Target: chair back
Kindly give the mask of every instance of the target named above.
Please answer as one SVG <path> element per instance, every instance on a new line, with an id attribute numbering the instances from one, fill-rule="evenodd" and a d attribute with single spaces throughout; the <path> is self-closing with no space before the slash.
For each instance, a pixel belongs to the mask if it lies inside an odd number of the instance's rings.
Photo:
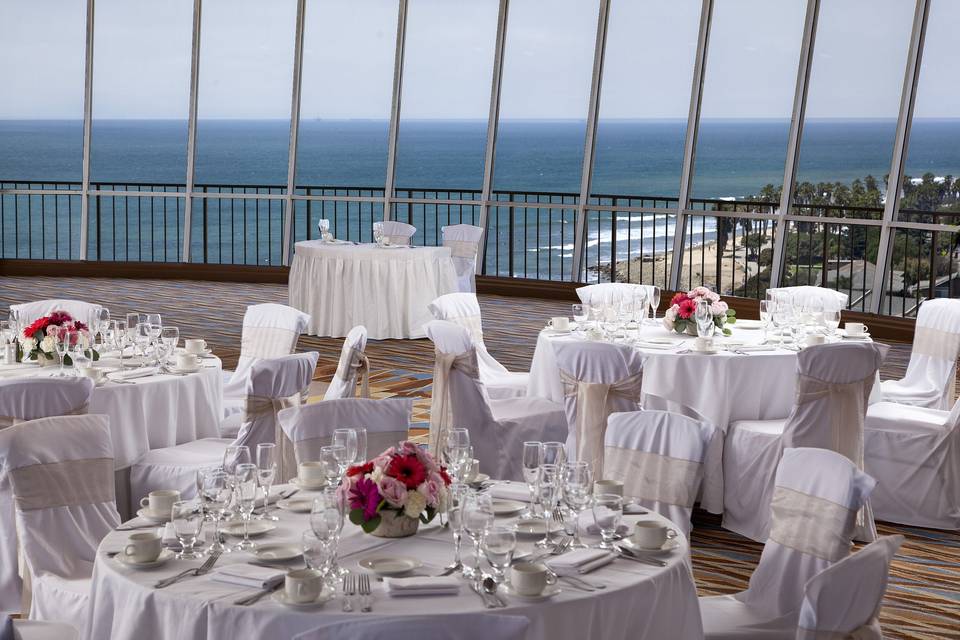
<path id="1" fill-rule="evenodd" d="M 418 616 L 392 616 L 363 619 L 358 618 L 333 622 L 295 636 L 294 640 L 326 640 L 332 638 L 362 638 L 366 640 L 422 640 L 426 638 L 436 638 L 464 640 L 486 640 L 493 638 L 500 640 L 524 640 L 530 623 L 525 616 L 507 615 L 487 613 L 467 613 L 469 614 Z"/>
<path id="2" fill-rule="evenodd" d="M 957 360 L 960 355 L 960 300 L 939 298 L 924 301 L 919 308 L 910 359 L 902 385 L 911 389 L 911 394 L 928 398 L 928 402 L 913 402 L 921 406 L 946 410 L 950 409 L 955 397 L 955 384 Z"/>
<path id="3" fill-rule="evenodd" d="M 410 245 L 412 236 L 418 231 L 415 226 L 403 222 L 390 220 L 379 223 L 383 237 L 389 240 L 391 245 Z"/>
<path id="4" fill-rule="evenodd" d="M 361 388 L 361 397 L 369 398 L 369 364 L 365 351 L 367 340 L 367 331 L 364 326 L 358 325 L 350 330 L 344 341 L 337 369 L 324 395 L 325 401 L 343 398 L 353 398 L 356 394 L 356 389 L 359 381 Z"/>
<path id="5" fill-rule="evenodd" d="M 237 367 L 223 392 L 229 396 L 242 395 L 250 366 L 256 361 L 266 358 L 275 358 L 294 353 L 300 335 L 306 328 L 310 320 L 310 316 L 294 308 L 281 304 L 266 303 L 248 306 L 244 316 L 241 337 L 241 351 Z"/>
<path id="6" fill-rule="evenodd" d="M 483 229 L 477 226 L 462 224 L 446 226 L 442 228 L 443 246 L 450 248 L 455 270 L 457 275 L 458 291 L 463 292 L 475 292 L 475 275 L 477 256 L 479 252 L 479 243 L 483 234 Z"/>
<path id="7" fill-rule="evenodd" d="M 0 381 L 0 428 L 20 422 L 61 415 L 86 413 L 94 391 L 95 384 L 90 378 L 78 377 L 52 378 L 44 377 L 28 377 Z"/>
<path id="8" fill-rule="evenodd" d="M 455 292 L 436 297 L 428 306 L 431 315 L 437 320 L 449 321 L 462 327 L 467 330 L 474 344 L 483 345 L 483 335 L 481 315 L 481 310 L 476 295 L 468 292 Z"/>
<path id="9" fill-rule="evenodd" d="M 832 309 L 841 310 L 846 308 L 848 304 L 849 296 L 845 293 L 832 289 L 817 286 L 803 285 L 801 286 L 781 287 L 768 289 L 767 292 L 773 294 L 786 294 L 790 296 L 791 300 L 794 305 L 804 306 L 812 299 L 819 299 L 825 309 Z"/>
<path id="10" fill-rule="evenodd" d="M 47 299 L 15 305 L 9 307 L 20 312 L 22 323 L 29 324 L 56 311 L 65 311 L 75 320 L 82 322 L 92 330 L 97 326 L 99 313 L 101 305 L 73 299 Z"/>
<path id="11" fill-rule="evenodd" d="M 605 300 L 607 296 L 615 297 L 632 296 L 638 291 L 642 291 L 646 295 L 648 300 L 652 300 L 654 294 L 655 286 L 642 284 L 628 283 L 601 283 L 580 287 L 575 290 L 582 304 L 590 304 L 594 299 Z"/>

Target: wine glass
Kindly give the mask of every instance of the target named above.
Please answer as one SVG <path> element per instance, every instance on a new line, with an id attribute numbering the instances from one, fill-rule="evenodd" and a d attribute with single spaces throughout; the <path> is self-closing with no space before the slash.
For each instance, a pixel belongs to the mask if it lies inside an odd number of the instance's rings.
<path id="1" fill-rule="evenodd" d="M 341 444 L 321 447 L 320 460 L 323 464 L 328 486 L 336 486 L 346 469 L 346 450 Z"/>
<path id="2" fill-rule="evenodd" d="M 710 310 L 710 304 L 702 298 L 697 304 L 695 312 L 695 319 L 697 327 L 697 331 L 698 337 L 712 341 L 716 327 L 713 315 Z"/>
<path id="3" fill-rule="evenodd" d="M 778 336 L 778 346 L 782 348 L 784 344 L 783 334 L 790 320 L 790 314 L 787 308 L 787 305 L 781 301 L 777 301 L 775 304 L 772 315 L 772 320 Z"/>
<path id="4" fill-rule="evenodd" d="M 543 443 L 543 464 L 549 464 L 557 466 L 562 466 L 565 461 L 565 443 L 553 441 Z"/>
<path id="5" fill-rule="evenodd" d="M 650 305 L 652 309 L 653 323 L 655 326 L 657 318 L 657 313 L 659 306 L 661 298 L 661 289 L 657 286 L 653 286 L 652 294 L 650 300 Z"/>
<path id="6" fill-rule="evenodd" d="M 465 469 L 463 468 L 470 454 L 470 437 L 467 429 L 459 428 L 448 429 L 445 446 L 446 446 L 446 457 L 447 461 L 450 466 L 450 470 L 456 481 L 462 481 Z"/>
<path id="7" fill-rule="evenodd" d="M 330 554 L 328 561 L 329 570 L 332 575 L 339 575 L 341 571 L 336 562 L 336 554 L 339 542 L 340 532 L 344 523 L 343 512 L 335 499 L 331 500 L 325 492 L 315 499 L 311 510 L 310 519 L 311 529 L 318 539 L 324 542 L 328 547 Z"/>
<path id="8" fill-rule="evenodd" d="M 216 553 L 225 553 L 230 551 L 220 540 L 220 524 L 230 504 L 233 493 L 233 483 L 230 475 L 220 469 L 213 469 L 205 472 L 202 477 L 202 492 L 203 500 L 207 508 L 212 514 L 215 525 L 213 541 L 207 552 L 211 554 Z"/>
<path id="9" fill-rule="evenodd" d="M 544 464 L 540 466 L 537 487 L 537 492 L 543 511 L 544 537 L 534 544 L 539 548 L 553 548 L 553 543 L 550 537 L 550 521 L 556 506 L 561 482 L 560 467 L 555 464 Z"/>
<path id="10" fill-rule="evenodd" d="M 483 551 L 488 563 L 493 570 L 494 580 L 498 583 L 503 583 L 506 569 L 511 566 L 517 543 L 516 529 L 512 526 L 488 526 L 483 535 Z"/>
<path id="11" fill-rule="evenodd" d="M 146 322 L 139 322 L 135 327 L 134 342 L 141 356 L 141 366 L 146 365 L 148 348 L 152 340 L 152 330 L 150 324 Z"/>
<path id="12" fill-rule="evenodd" d="M 539 474 L 539 469 L 544 461 L 544 450 L 543 443 L 538 441 L 529 441 L 523 443 L 522 461 L 523 479 L 527 484 L 530 495 L 529 505 L 521 518 L 528 519 L 536 518 L 535 510 L 537 487 L 537 482 Z"/>
<path id="13" fill-rule="evenodd" d="M 601 541 L 597 547 L 605 549 L 615 549 L 614 540 L 622 518 L 623 510 L 623 501 L 621 496 L 613 494 L 602 494 L 593 497 L 593 515 L 601 534 Z"/>
<path id="14" fill-rule="evenodd" d="M 831 337 L 835 335 L 839 327 L 841 319 L 841 310 L 836 308 L 828 309 L 823 312 L 824 323 L 827 329 L 828 333 Z"/>
<path id="15" fill-rule="evenodd" d="M 106 334 L 111 322 L 109 309 L 103 307 L 99 307 L 96 312 L 96 326 L 91 328 L 92 332 L 93 342 L 96 343 L 96 338 L 98 334 L 100 337 L 101 344 L 105 344 L 106 338 Z"/>
<path id="16" fill-rule="evenodd" d="M 492 499 L 489 494 L 472 492 L 468 495 L 463 508 L 463 526 L 474 544 L 475 558 L 475 566 L 471 574 L 478 585 L 482 575 L 480 564 L 481 558 L 481 544 L 483 533 L 494 521 L 495 515 L 493 509 Z"/>
<path id="17" fill-rule="evenodd" d="M 572 304 L 571 306 L 572 316 L 577 326 L 576 327 L 577 331 L 582 331 L 589 316 L 589 309 L 583 304 Z"/>
<path id="18" fill-rule="evenodd" d="M 171 521 L 182 550 L 175 556 L 179 559 L 195 559 L 202 556 L 195 549 L 195 545 L 201 534 L 204 518 L 202 501 L 187 500 L 174 502 L 171 512 Z"/>
<path id="19" fill-rule="evenodd" d="M 349 428 L 334 429 L 332 440 L 332 445 L 338 445 L 344 447 L 344 452 L 347 462 L 341 472 L 345 472 L 347 467 L 351 464 L 357 462 L 358 440 L 358 436 L 356 430 Z"/>
<path id="20" fill-rule="evenodd" d="M 322 540 L 311 530 L 307 530 L 302 533 L 301 538 L 303 557 L 307 568 L 317 570 L 321 572 L 323 576 L 324 583 L 331 587 L 335 587 L 330 574 L 330 563 L 333 555 L 331 546 L 326 541 Z"/>
<path id="21" fill-rule="evenodd" d="M 771 303 L 767 300 L 762 300 L 759 304 L 759 310 L 760 320 L 763 331 L 763 343 L 766 343 L 768 338 L 768 328 L 771 321 L 771 315 L 770 311 Z"/>
<path id="22" fill-rule="evenodd" d="M 573 538 L 570 548 L 587 548 L 586 544 L 582 543 L 580 536 L 579 518 L 582 511 L 588 506 L 592 492 L 592 472 L 588 463 L 583 461 L 567 462 L 563 470 L 563 494 L 565 502 L 572 512 Z"/>
<path id="23" fill-rule="evenodd" d="M 263 513 L 257 518 L 262 520 L 277 521 L 278 517 L 270 513 L 270 491 L 276 476 L 277 465 L 276 458 L 276 443 L 258 443 L 256 451 L 259 483 L 264 489 L 264 506 Z"/>
<path id="24" fill-rule="evenodd" d="M 68 355 L 71 357 L 71 364 L 75 371 L 79 371 L 79 368 L 85 365 L 88 362 L 87 349 L 90 343 L 87 332 L 83 331 L 76 331 L 74 336 L 69 345 L 69 351 Z"/>
<path id="25" fill-rule="evenodd" d="M 463 509 L 465 501 L 470 492 L 470 488 L 463 484 L 451 484 L 449 491 L 449 500 L 447 504 L 447 517 L 448 525 L 453 534 L 454 540 L 454 560 L 452 566 L 447 568 L 453 571 L 461 571 L 463 568 L 461 556 L 462 540 L 462 535 L 464 531 Z"/>
<path id="26" fill-rule="evenodd" d="M 59 371 L 56 377 L 65 377 L 65 358 L 69 351 L 76 334 L 76 332 L 61 326 L 54 330 L 53 336 L 56 352 L 59 358 Z M 51 328 L 48 327 L 47 331 L 50 332 Z"/>
<path id="27" fill-rule="evenodd" d="M 243 522 L 244 537 L 235 547 L 238 550 L 243 551 L 255 549 L 257 545 L 249 537 L 249 524 L 251 520 L 258 492 L 258 466 L 250 463 L 242 463 L 237 466 L 235 479 L 237 499 Z"/>
<path id="28" fill-rule="evenodd" d="M 357 436 L 357 451 L 355 461 L 358 464 L 365 462 L 368 454 L 367 449 L 368 436 L 366 427 L 355 427 L 354 430 Z"/>
<path id="29" fill-rule="evenodd" d="M 251 453 L 249 447 L 242 445 L 228 445 L 224 451 L 222 463 L 222 468 L 228 475 L 228 480 L 231 484 L 231 487 L 235 490 L 236 486 L 234 481 L 236 477 L 236 473 L 240 464 L 248 463 L 252 463 Z"/>
<path id="30" fill-rule="evenodd" d="M 383 234 L 382 230 L 383 222 L 374 222 L 372 225 L 372 230 L 374 242 L 378 245 L 382 245 L 383 238 Z"/>
<path id="31" fill-rule="evenodd" d="M 164 326 L 161 330 L 160 338 L 165 347 L 166 359 L 169 360 L 169 358 L 175 351 L 179 342 L 179 329 L 175 326 Z"/>

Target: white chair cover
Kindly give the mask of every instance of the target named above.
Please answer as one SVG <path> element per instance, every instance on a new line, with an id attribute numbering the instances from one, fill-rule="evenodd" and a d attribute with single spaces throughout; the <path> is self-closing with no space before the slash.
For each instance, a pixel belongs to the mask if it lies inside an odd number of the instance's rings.
<path id="1" fill-rule="evenodd" d="M 324 395 L 325 401 L 343 398 L 353 398 L 356 394 L 357 382 L 361 387 L 361 397 L 369 398 L 369 362 L 365 352 L 367 340 L 367 329 L 361 325 L 351 329 L 344 341 L 337 369 Z"/>
<path id="2" fill-rule="evenodd" d="M 9 473 L 16 504 L 16 523 L 24 567 L 22 572 L 25 579 L 29 578 L 30 589 L 25 588 L 25 602 L 30 591 L 30 619 L 64 622 L 78 629 L 85 628 L 88 611 L 89 587 L 97 548 L 102 538 L 121 522 L 115 503 L 114 459 L 107 416 L 83 415 L 45 418 L 28 422 L 0 431 L 0 452 L 6 452 L 5 466 Z"/>
<path id="3" fill-rule="evenodd" d="M 922 303 L 918 313 L 910 359 L 905 376 L 900 380 L 889 380 L 881 383 L 882 400 L 944 410 L 949 410 L 954 400 L 957 359 L 960 354 L 960 300 L 942 298 L 929 300 Z"/>
<path id="4" fill-rule="evenodd" d="M 248 446 L 254 456 L 258 443 L 273 442 L 278 444 L 281 477 L 289 478 L 287 468 L 293 464 L 294 456 L 291 443 L 283 438 L 277 414 L 283 409 L 304 403 L 318 357 L 316 351 L 260 360 L 251 365 L 247 381 L 245 408 L 239 433 L 235 439 L 202 439 L 172 447 L 150 450 L 130 468 L 130 494 L 132 511 L 137 511 L 140 499 L 151 491 L 161 489 L 177 489 L 183 497 L 195 496 L 195 480 L 197 470 L 217 466 L 221 463 L 226 447 L 231 444 Z"/>
<path id="5" fill-rule="evenodd" d="M 475 613 L 452 616 L 437 615 L 431 616 L 395 616 L 366 619 L 350 619 L 329 623 L 308 632 L 298 634 L 293 640 L 325 640 L 354 638 L 358 640 L 425 640 L 431 638 L 465 640 L 524 640 L 530 622 L 526 617 L 487 613 Z"/>
<path id="6" fill-rule="evenodd" d="M 647 295 L 647 299 L 651 300 L 655 289 L 655 285 L 649 285 L 629 283 L 598 283 L 600 284 L 589 285 L 577 288 L 576 292 L 582 304 L 590 304 L 594 298 L 599 296 L 600 300 L 605 300 L 606 296 L 620 297 L 627 295 L 632 296 L 636 291 L 641 290 Z"/>
<path id="7" fill-rule="evenodd" d="M 751 577 L 748 590 L 732 595 L 699 598 L 705 637 L 737 639 L 779 637 L 791 637 L 795 631 L 806 583 L 813 576 L 849 554 L 858 511 L 866 502 L 875 484 L 874 480 L 859 470 L 849 459 L 835 452 L 816 448 L 788 448 L 783 451 L 775 481 L 776 488 L 771 505 L 772 526 L 758 565 Z"/>
<path id="8" fill-rule="evenodd" d="M 463 292 L 476 292 L 475 275 L 479 243 L 483 234 L 483 228 L 465 224 L 449 225 L 442 228 L 443 246 L 450 248 L 457 277 L 458 291 Z"/>
<path id="9" fill-rule="evenodd" d="M 476 351 L 468 333 L 464 328 L 449 322 L 436 320 L 426 324 L 424 329 L 436 348 L 431 408 L 430 441 L 431 451 L 436 453 L 442 449 L 439 445 L 445 442 L 446 432 L 452 425 L 469 430 L 475 457 L 479 460 L 481 471 L 494 477 L 515 480 L 522 479 L 522 468 L 519 453 L 523 441 L 564 441 L 568 435 L 562 406 L 541 398 L 514 398 L 491 400 L 479 376 Z"/>
<path id="10" fill-rule="evenodd" d="M 364 427 L 367 431 L 367 458 L 371 459 L 388 448 L 407 438 L 414 400 L 410 398 L 370 399 L 347 398 L 319 402 L 284 410 L 279 413 L 280 424 L 286 437 L 292 442 L 297 464 L 303 461 L 316 461 L 320 459 L 320 451 L 323 446 L 329 446 L 334 429 Z"/>
<path id="11" fill-rule="evenodd" d="M 636 411 L 641 408 L 642 392 L 643 356 L 636 351 L 620 349 L 615 345 L 599 342 L 573 341 L 554 341 L 553 347 L 564 389 L 568 433 L 566 445 L 568 459 L 590 462 L 595 478 L 604 478 L 604 433 L 607 427 L 607 419 L 611 413 Z"/>
<path id="12" fill-rule="evenodd" d="M 40 378 L 33 377 L 0 381 L 0 429 L 26 421 L 61 415 L 74 415 L 86 413 L 94 388 L 93 380 L 85 378 Z M 21 599 L 21 581 L 17 569 L 17 542 L 12 490 L 8 474 L 0 464 L 0 610 L 19 610 Z"/>
<path id="13" fill-rule="evenodd" d="M 102 305 L 69 299 L 46 299 L 15 305 L 11 305 L 11 309 L 15 309 L 22 314 L 23 322 L 28 324 L 55 311 L 65 311 L 75 320 L 79 320 L 92 329 L 96 326 L 98 320 L 97 316 Z"/>
<path id="14" fill-rule="evenodd" d="M 895 535 L 881 538 L 820 572 L 807 582 L 799 619 L 796 640 L 832 640 L 840 638 L 851 638 L 857 640 L 883 640 L 878 618 L 884 593 L 887 586 L 891 561 L 905 539 L 903 535 Z"/>
<path id="15" fill-rule="evenodd" d="M 80 640 L 79 631 L 70 625 L 24 619 L 12 620 L 11 635 L 9 639 L 0 632 L 0 639 L 5 640 Z"/>
<path id="16" fill-rule="evenodd" d="M 381 230 L 384 238 L 389 239 L 391 245 L 410 245 L 412 236 L 416 233 L 416 227 L 412 225 L 398 221 L 384 221 L 381 223 Z"/>
<path id="17" fill-rule="evenodd" d="M 848 304 L 849 296 L 839 291 L 818 286 L 802 285 L 803 286 L 781 287 L 767 289 L 768 293 L 784 293 L 790 295 L 792 300 L 795 305 L 804 305 L 812 298 L 817 298 L 823 303 L 824 308 L 841 310 L 846 308 Z"/>
<path id="18" fill-rule="evenodd" d="M 865 421 L 864 440 L 865 470 L 879 482 L 871 498 L 871 505 L 877 519 L 916 526 L 955 530 L 960 529 L 960 399 L 950 412 L 889 402 L 870 404 Z"/>
<path id="19" fill-rule="evenodd" d="M 467 329 L 477 353 L 477 360 L 480 377 L 491 399 L 518 397 L 526 395 L 529 379 L 529 372 L 510 372 L 487 351 L 484 343 L 480 308 L 476 295 L 472 293 L 457 292 L 441 296 L 433 300 L 428 307 L 434 319 L 450 321 Z"/>
<path id="20" fill-rule="evenodd" d="M 720 432 L 713 426 L 679 414 L 662 411 L 635 411 L 610 415 L 604 441 L 604 478 L 624 482 L 624 495 L 633 498 L 647 509 L 657 512 L 675 523 L 686 537 L 690 535 L 691 525 L 690 518 L 703 475 L 703 464 L 708 445 L 713 437 Z"/>
<path id="21" fill-rule="evenodd" d="M 863 469 L 863 421 L 876 374 L 888 350 L 886 346 L 873 343 L 838 343 L 808 347 L 798 355 L 797 397 L 791 413 L 785 421 L 736 421 L 728 429 L 723 455 L 724 499 L 724 527 L 758 541 L 766 538 L 769 525 L 769 506 L 773 488 L 773 477 L 783 448 L 794 446 L 815 447 L 839 451 Z M 870 541 L 876 537 L 871 510 L 867 504 L 860 519 L 857 538 Z"/>

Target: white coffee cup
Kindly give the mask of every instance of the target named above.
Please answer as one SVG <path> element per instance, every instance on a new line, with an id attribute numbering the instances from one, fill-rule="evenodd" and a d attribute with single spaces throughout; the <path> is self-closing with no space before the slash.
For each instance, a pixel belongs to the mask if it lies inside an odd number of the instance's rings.
<path id="1" fill-rule="evenodd" d="M 206 343 L 204 339 L 195 339 L 185 339 L 184 343 L 184 347 L 187 352 L 193 354 L 203 353 L 206 348 Z"/>
<path id="2" fill-rule="evenodd" d="M 701 337 L 697 337 L 694 341 L 693 347 L 695 351 L 703 352 L 712 351 L 713 349 L 713 340 L 708 338 Z"/>
<path id="3" fill-rule="evenodd" d="M 667 540 L 677 536 L 677 532 L 661 522 L 648 520 L 643 520 L 635 523 L 633 534 L 631 537 L 633 544 L 644 549 L 660 549 Z"/>
<path id="4" fill-rule="evenodd" d="M 196 368 L 199 366 L 199 357 L 194 353 L 189 353 L 181 352 L 176 354 L 176 363 L 178 368 L 184 370 L 188 370 Z"/>
<path id="5" fill-rule="evenodd" d="M 323 575 L 321 571 L 314 569 L 301 569 L 287 572 L 284 586 L 287 599 L 292 602 L 297 603 L 308 603 L 316 601 L 322 592 L 323 584 Z"/>
<path id="6" fill-rule="evenodd" d="M 325 464 L 321 461 L 306 461 L 299 463 L 297 478 L 300 483 L 306 485 L 315 485 L 325 483 L 327 479 Z"/>
<path id="7" fill-rule="evenodd" d="M 551 317 L 550 324 L 551 328 L 556 331 L 563 331 L 561 332 L 569 331 L 570 327 L 570 322 L 568 317 L 564 316 Z"/>
<path id="8" fill-rule="evenodd" d="M 89 378 L 98 383 L 103 377 L 103 370 L 92 365 L 86 365 L 78 367 L 78 371 L 81 376 Z"/>
<path id="9" fill-rule="evenodd" d="M 143 532 L 130 535 L 128 539 L 128 544 L 124 547 L 123 554 L 125 558 L 137 563 L 144 563 L 156 561 L 163 549 L 161 537 L 154 532 Z"/>
<path id="10" fill-rule="evenodd" d="M 844 326 L 847 334 L 851 336 L 858 336 L 862 335 L 868 331 L 868 327 L 864 324 L 859 322 L 846 322 Z"/>
<path id="11" fill-rule="evenodd" d="M 545 564 L 539 563 L 520 562 L 513 565 L 510 570 L 510 584 L 513 590 L 518 594 L 526 596 L 535 596 L 540 595 L 547 585 L 556 583 L 556 577 L 549 572 Z"/>
<path id="12" fill-rule="evenodd" d="M 474 458 L 466 471 L 464 479 L 468 482 L 472 482 L 479 474 L 479 459 Z"/>
<path id="13" fill-rule="evenodd" d="M 808 334 L 805 339 L 805 345 L 810 346 L 825 344 L 826 340 L 825 336 L 821 334 Z"/>
<path id="14" fill-rule="evenodd" d="M 594 482 L 594 494 L 597 495 L 609 494 L 623 496 L 623 484 L 621 481 L 613 480 L 598 480 Z"/>
<path id="15" fill-rule="evenodd" d="M 157 490 L 149 493 L 147 497 L 142 498 L 140 502 L 140 506 L 147 509 L 152 515 L 162 516 L 161 515 L 169 516 L 171 512 L 173 504 L 180 500 L 180 492 L 176 490 Z"/>

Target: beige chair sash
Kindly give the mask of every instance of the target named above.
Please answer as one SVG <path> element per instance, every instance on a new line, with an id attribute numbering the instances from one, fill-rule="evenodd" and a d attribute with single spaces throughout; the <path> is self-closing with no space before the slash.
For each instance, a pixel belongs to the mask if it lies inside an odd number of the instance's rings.
<path id="1" fill-rule="evenodd" d="M 912 353 L 924 355 L 933 358 L 949 360 L 956 360 L 960 349 L 960 333 L 955 333 L 923 326 L 916 326 L 912 348 Z"/>
<path id="2" fill-rule="evenodd" d="M 590 462 L 595 478 L 603 478 L 604 448 L 604 440 L 608 417 L 611 413 L 610 398 L 620 397 L 640 403 L 642 388 L 642 370 L 612 384 L 587 382 L 579 380 L 566 371 L 560 370 L 560 376 L 564 386 L 566 397 L 576 397 L 576 450 L 577 460 Z"/>
<path id="3" fill-rule="evenodd" d="M 261 417 L 273 414 L 275 426 L 275 442 L 277 446 L 278 468 L 279 477 L 283 482 L 295 476 L 297 468 L 294 447 L 292 443 L 283 431 L 276 416 L 281 410 L 306 404 L 309 392 L 309 387 L 292 396 L 280 398 L 250 395 L 246 396 L 244 410 L 244 422 L 249 422 Z"/>
<path id="4" fill-rule="evenodd" d="M 384 235 L 383 237 L 388 240 L 391 245 L 396 245 L 405 246 L 410 245 L 411 240 L 411 236 L 399 235 Z"/>
<path id="5" fill-rule="evenodd" d="M 443 444 L 446 440 L 446 433 L 452 423 L 452 412 L 449 394 L 449 378 L 452 370 L 456 369 L 474 380 L 479 380 L 476 349 L 472 348 L 460 354 L 443 353 L 436 349 L 432 393 L 429 444 L 429 451 L 436 456 L 441 452 Z"/>
<path id="6" fill-rule="evenodd" d="M 472 340 L 476 344 L 484 344 L 483 340 L 482 321 L 481 317 L 478 313 L 477 315 L 463 316 L 450 319 L 451 321 L 467 330 Z"/>
<path id="7" fill-rule="evenodd" d="M 702 463 L 648 452 L 609 446 L 604 449 L 604 477 L 622 481 L 624 485 L 624 495 L 687 508 L 692 508 L 696 500 Z"/>
<path id="8" fill-rule="evenodd" d="M 832 562 L 838 561 L 849 554 L 851 545 L 850 541 L 856 521 L 856 514 L 853 510 L 828 500 L 799 492 L 785 487 L 776 486 L 771 501 L 772 518 L 769 539 L 783 546 Z"/>
<path id="9" fill-rule="evenodd" d="M 831 408 L 829 426 L 832 438 L 832 449 L 845 456 L 857 465 L 859 469 L 863 470 L 863 422 L 866 412 L 869 395 L 876 376 L 872 374 L 866 378 L 849 383 L 830 383 L 811 377 L 802 375 L 798 376 L 798 383 L 796 403 L 800 405 L 829 398 Z M 806 446 L 803 442 L 794 443 L 788 430 L 784 442 L 785 447 Z"/>
<path id="10" fill-rule="evenodd" d="M 16 425 L 28 421 L 12 416 L 0 416 L 0 429 L 1 429 Z M 59 416 L 80 415 L 88 414 L 89 408 L 88 403 L 84 403 L 73 410 L 58 414 Z"/>
<path id="11" fill-rule="evenodd" d="M 297 332 L 288 329 L 271 327 L 246 327 L 242 329 L 241 344 L 241 356 L 257 359 L 272 358 L 292 353 L 295 347 L 298 336 Z"/>
<path id="12" fill-rule="evenodd" d="M 114 469 L 114 461 L 111 457 L 36 464 L 10 470 L 10 475 L 17 507 L 21 511 L 27 511 L 57 507 L 115 502 Z"/>
<path id="13" fill-rule="evenodd" d="M 444 240 L 442 245 L 451 249 L 451 256 L 455 258 L 466 258 L 471 259 L 476 258 L 478 251 L 479 243 L 459 240 Z"/>
<path id="14" fill-rule="evenodd" d="M 369 383 L 369 375 L 370 369 L 368 356 L 362 350 L 355 348 L 350 348 L 348 358 L 341 358 L 336 371 L 334 375 L 349 384 L 355 387 L 359 380 L 361 388 L 360 397 L 365 398 L 370 398 Z"/>
<path id="15" fill-rule="evenodd" d="M 883 638 L 879 621 L 876 616 L 865 624 L 852 631 L 847 632 L 823 630 L 814 630 L 798 627 L 797 640 L 882 640 Z"/>

